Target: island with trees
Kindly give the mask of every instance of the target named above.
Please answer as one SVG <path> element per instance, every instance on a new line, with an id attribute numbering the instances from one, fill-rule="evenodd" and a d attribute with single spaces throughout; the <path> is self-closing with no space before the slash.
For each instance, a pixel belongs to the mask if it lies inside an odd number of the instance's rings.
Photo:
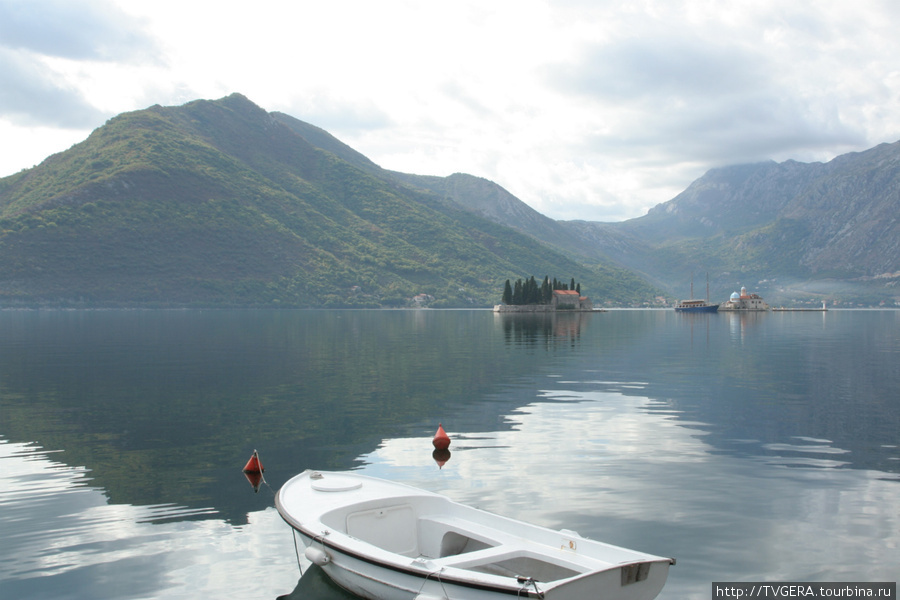
<path id="1" fill-rule="evenodd" d="M 569 311 L 593 311 L 593 306 L 590 298 L 582 295 L 580 283 L 576 283 L 573 277 L 569 284 L 545 276 L 542 283 L 538 284 L 534 276 L 523 280 L 519 279 L 513 284 L 507 279 L 505 283 L 501 303 L 494 306 L 494 312 L 538 312 Z"/>

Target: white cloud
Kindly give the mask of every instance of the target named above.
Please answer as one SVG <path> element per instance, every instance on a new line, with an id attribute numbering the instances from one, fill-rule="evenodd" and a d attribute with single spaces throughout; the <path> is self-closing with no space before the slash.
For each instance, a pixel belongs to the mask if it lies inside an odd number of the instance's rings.
<path id="1" fill-rule="evenodd" d="M 7 50 L 0 46 L 0 73 L 4 84 L 0 92 L 0 112 L 7 121 L 19 125 L 40 127 L 45 126 L 75 129 L 89 127 L 104 117 L 100 111 L 87 102 L 81 92 L 62 78 L 42 61 L 30 54 Z"/>
<path id="2" fill-rule="evenodd" d="M 154 43 L 143 31 L 140 23 L 104 0 L 4 0 L 0 5 L 0 46 L 31 51 L 43 55 L 61 57 L 77 60 L 142 61 L 152 57 Z"/>
<path id="3" fill-rule="evenodd" d="M 494 180 L 550 217 L 613 220 L 635 217 L 678 193 L 711 166 L 772 159 L 827 160 L 838 154 L 900 139 L 900 42 L 896 38 L 900 11 L 887 1 L 850 5 L 840 2 L 665 2 L 654 0 L 632 3 L 519 1 L 422 3 L 414 1 L 301 3 L 275 0 L 250 8 L 244 3 L 125 0 L 1 1 L 0 68 L 5 84 L 0 96 L 0 123 L 22 134 L 7 140 L 24 145 L 32 127 L 80 127 L 84 136 L 111 115 L 156 104 L 174 104 L 240 92 L 267 110 L 279 110 L 324 128 L 387 169 L 435 175 L 466 172 Z M 0 173 L 9 174 L 33 164 L 33 158 L 0 153 Z M 44 156 L 65 149 L 46 145 Z"/>
<path id="4" fill-rule="evenodd" d="M 65 129 L 94 128 L 111 115 L 88 100 L 89 90 L 76 79 L 79 71 L 89 71 L 100 63 L 139 65 L 154 62 L 154 42 L 143 31 L 139 22 L 107 2 L 86 0 L 5 0 L 0 3 L 0 75 L 3 85 L 0 95 L 0 117 L 9 124 L 26 127 L 24 135 L 5 139 L 10 144 L 28 143 L 21 138 L 28 136 L 30 128 L 51 127 Z M 113 82 L 104 80 L 100 86 L 108 88 Z M 47 155 L 60 149 L 48 149 Z"/>

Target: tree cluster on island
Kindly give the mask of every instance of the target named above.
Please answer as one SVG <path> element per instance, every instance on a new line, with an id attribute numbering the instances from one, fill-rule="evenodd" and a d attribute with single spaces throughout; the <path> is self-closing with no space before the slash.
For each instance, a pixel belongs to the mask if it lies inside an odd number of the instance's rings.
<path id="1" fill-rule="evenodd" d="M 568 285 L 559 281 L 555 278 L 551 281 L 547 275 L 539 286 L 534 276 L 532 276 L 526 280 L 518 279 L 513 286 L 509 279 L 506 280 L 502 297 L 502 303 L 509 305 L 550 304 L 553 298 L 553 292 L 559 290 L 573 290 L 581 294 L 580 283 L 576 283 L 573 277 Z"/>

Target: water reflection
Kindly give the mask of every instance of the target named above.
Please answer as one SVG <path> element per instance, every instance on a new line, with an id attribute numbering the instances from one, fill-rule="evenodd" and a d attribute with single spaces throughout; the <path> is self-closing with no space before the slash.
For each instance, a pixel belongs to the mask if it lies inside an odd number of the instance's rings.
<path id="1" fill-rule="evenodd" d="M 226 596 L 263 597 L 303 593 L 291 535 L 272 507 L 272 490 L 304 468 L 357 469 L 438 491 L 483 508 L 679 559 L 663 597 L 707 599 L 711 580 L 867 580 L 896 578 L 897 517 L 900 413 L 900 313 L 719 315 L 697 321 L 666 311 L 621 311 L 523 319 L 483 311 L 133 312 L 0 312 L 0 421 L 10 442 L 0 443 L 0 575 L 4 593 L 17 598 L 57 597 L 74 588 L 98 598 Z M 255 493 L 239 470 L 255 446 L 265 458 L 267 485 Z M 440 420 L 453 435 L 452 458 L 435 455 L 431 436 Z M 62 451 L 53 454 L 23 442 L 29 439 Z"/>
<path id="2" fill-rule="evenodd" d="M 194 509 L 171 505 L 141 506 L 110 504 L 104 490 L 94 487 L 88 470 L 65 465 L 55 459 L 65 454 L 47 451 L 33 445 L 0 441 L 0 537 L 3 541 L 0 574 L 3 597 L 20 600 L 80 597 L 120 599 L 139 598 L 196 599 L 206 597 L 258 597 L 261 584 L 264 589 L 290 589 L 296 580 L 297 565 L 290 536 L 274 508 L 248 514 L 245 527 L 233 527 L 217 517 L 215 509 Z"/>
<path id="3" fill-rule="evenodd" d="M 772 318 L 776 318 L 781 315 L 772 316 L 769 312 L 755 312 L 726 312 L 722 315 L 727 321 L 731 332 L 731 336 L 734 341 L 743 342 L 752 328 L 759 327 L 764 319 Z"/>
<path id="4" fill-rule="evenodd" d="M 695 342 L 701 342 L 708 347 L 710 343 L 711 320 L 719 317 L 714 313 L 708 313 L 704 312 L 698 313 L 684 312 L 686 313 L 678 313 L 677 317 L 685 323 L 689 329 L 690 333 L 690 338 L 689 347 L 693 349 Z"/>
<path id="5" fill-rule="evenodd" d="M 263 482 L 263 474 L 259 472 L 250 472 L 244 471 L 244 475 L 254 492 L 254 493 L 258 493 Z"/>
<path id="6" fill-rule="evenodd" d="M 387 435 L 415 435 L 435 423 L 434 417 L 452 409 L 457 428 L 496 420 L 500 410 L 483 401 L 498 384 L 534 367 L 542 359 L 503 351 L 502 331 L 492 328 L 492 313 L 485 311 L 1 311 L 0 316 L 0 408 L 5 435 L 15 440 L 38 440 L 66 450 L 67 462 L 88 465 L 98 485 L 119 504 L 175 504 L 199 507 L 215 505 L 227 521 L 243 524 L 247 513 L 266 507 L 259 498 L 242 494 L 246 481 L 232 475 L 254 447 L 265 448 L 273 486 L 281 484 L 285 473 L 304 468 L 346 469 Z"/>
<path id="7" fill-rule="evenodd" d="M 435 449 L 432 453 L 432 457 L 435 462 L 439 468 L 443 468 L 451 458 L 452 454 L 449 449 L 443 448 L 445 449 Z"/>
<path id="8" fill-rule="evenodd" d="M 332 582 L 332 581 L 318 565 L 311 564 L 304 572 L 293 591 L 289 594 L 278 596 L 276 600 L 358 600 L 357 597 L 347 592 Z"/>
<path id="9" fill-rule="evenodd" d="M 588 324 L 594 313 L 580 312 L 563 312 L 509 313 L 494 313 L 495 322 L 500 322 L 507 344 L 523 346 L 549 347 L 563 343 L 576 343 L 581 335 L 582 328 Z"/>
<path id="10" fill-rule="evenodd" d="M 456 437 L 454 461 L 438 473 L 423 452 L 428 438 L 388 440 L 365 458 L 365 472 L 442 492 L 463 503 L 554 528 L 569 528 L 589 537 L 679 559 L 660 598 L 708 598 L 710 580 L 875 581 L 896 579 L 895 545 L 900 541 L 900 478 L 873 471 L 840 469 L 840 463 L 793 456 L 806 453 L 840 456 L 845 452 L 819 439 L 796 439 L 794 444 L 770 448 L 778 456 L 747 461 L 718 451 L 698 430 L 682 427 L 678 415 L 649 409 L 654 400 L 601 390 L 584 391 L 548 381 L 542 397 L 557 402 L 536 401 L 508 415 L 511 430 L 474 432 Z"/>

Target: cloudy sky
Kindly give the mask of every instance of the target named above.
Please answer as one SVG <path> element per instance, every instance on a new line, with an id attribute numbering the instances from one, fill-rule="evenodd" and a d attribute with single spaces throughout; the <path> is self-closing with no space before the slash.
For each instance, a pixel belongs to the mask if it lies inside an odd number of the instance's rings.
<path id="1" fill-rule="evenodd" d="M 900 4 L 893 0 L 754 0 L 619 0 L 442 0 L 263 0 L 257 3 L 195 0 L 0 0 L 0 176 L 10 175 L 80 141 L 112 115 L 157 104 L 172 105 L 239 92 L 266 110 L 281 111 L 325 129 L 387 169 L 439 176 L 462 171 L 493 180 L 542 213 L 554 218 L 616 221 L 641 216 L 650 207 L 670 199 L 712 166 L 766 160 L 826 161 L 840 154 L 900 139 Z"/>

